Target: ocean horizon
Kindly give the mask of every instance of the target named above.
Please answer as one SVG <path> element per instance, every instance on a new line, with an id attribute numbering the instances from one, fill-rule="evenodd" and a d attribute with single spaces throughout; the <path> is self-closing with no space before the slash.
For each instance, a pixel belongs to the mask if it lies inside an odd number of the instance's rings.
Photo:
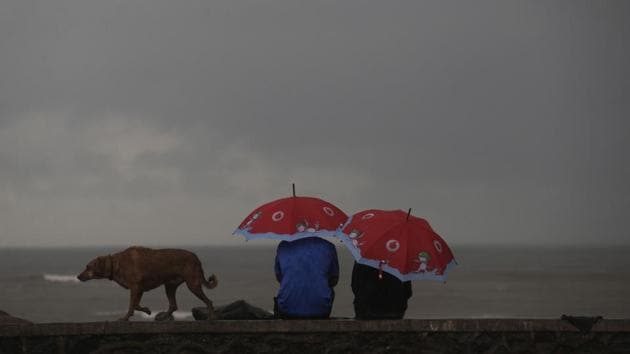
<path id="1" fill-rule="evenodd" d="M 627 300 L 630 296 L 630 246 L 562 246 L 456 245 L 451 246 L 459 265 L 449 273 L 447 282 L 413 281 L 413 293 L 405 318 L 559 318 L 564 314 L 580 316 L 602 316 L 606 318 L 630 318 L 630 307 Z M 123 250 L 125 246 L 82 246 L 78 247 L 22 247 L 0 248 L 0 311 L 35 322 L 84 322 L 116 320 L 127 311 L 129 292 L 109 280 L 97 280 L 81 283 L 75 278 L 91 258 Z M 202 262 L 206 275 L 214 273 L 219 277 L 219 286 L 212 290 L 204 290 L 217 307 L 241 299 L 269 311 L 273 306 L 273 298 L 278 288 L 273 272 L 275 244 L 248 243 L 231 246 L 163 246 L 189 249 L 197 254 Z M 354 317 L 350 281 L 353 259 L 349 252 L 337 242 L 340 267 L 340 280 L 335 290 L 336 294 L 332 317 Z M 144 294 L 142 304 L 153 310 L 150 316 L 137 312 L 131 320 L 152 320 L 155 314 L 167 308 L 168 304 L 163 288 L 158 288 Z M 176 320 L 192 320 L 191 308 L 204 305 L 183 286 L 177 291 L 179 309 L 174 315 Z"/>

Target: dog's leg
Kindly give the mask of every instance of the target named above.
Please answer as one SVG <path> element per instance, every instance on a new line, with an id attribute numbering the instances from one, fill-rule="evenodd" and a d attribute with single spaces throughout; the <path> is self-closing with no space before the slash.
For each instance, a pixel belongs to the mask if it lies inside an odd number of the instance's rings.
<path id="1" fill-rule="evenodd" d="M 176 291 L 179 284 L 167 284 L 169 283 L 165 284 L 165 290 L 169 303 L 168 313 L 171 314 L 178 309 L 176 301 Z"/>
<path id="2" fill-rule="evenodd" d="M 216 319 L 216 315 L 214 312 L 213 304 L 211 300 L 207 298 L 205 294 L 202 289 L 201 284 L 200 282 L 193 283 L 191 282 L 187 282 L 186 284 L 192 293 L 205 303 L 208 309 L 208 318 L 209 320 Z"/>
<path id="3" fill-rule="evenodd" d="M 172 321 L 175 319 L 172 315 L 177 309 L 177 305 L 175 295 L 177 287 L 181 284 L 181 281 L 177 283 L 168 283 L 168 282 L 164 284 L 165 290 L 169 303 L 169 307 L 167 311 L 158 313 L 155 318 L 156 321 Z"/>
<path id="4" fill-rule="evenodd" d="M 137 302 L 137 306 L 136 304 L 135 310 L 143 312 L 147 314 L 148 315 L 152 314 L 151 313 L 150 309 L 148 307 L 144 307 L 140 305 L 141 300 L 143 295 L 143 292 L 139 292 Z"/>
<path id="5" fill-rule="evenodd" d="M 147 315 L 151 315 L 151 310 L 147 307 L 143 307 L 139 305 L 135 308 L 135 310 L 143 312 L 147 314 Z"/>
<path id="6" fill-rule="evenodd" d="M 142 296 L 142 291 L 136 287 L 132 287 L 131 289 L 130 287 L 130 299 L 129 308 L 127 314 L 123 317 L 118 320 L 123 321 L 128 321 L 130 317 L 134 315 L 134 311 L 138 306 L 139 308 L 139 303 Z"/>

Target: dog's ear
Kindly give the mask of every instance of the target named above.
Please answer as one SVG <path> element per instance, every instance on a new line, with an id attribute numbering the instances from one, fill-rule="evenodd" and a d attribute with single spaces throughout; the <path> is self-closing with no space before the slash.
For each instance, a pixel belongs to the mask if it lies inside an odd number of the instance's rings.
<path id="1" fill-rule="evenodd" d="M 96 258 L 95 266 L 95 270 L 100 274 L 103 274 L 107 268 L 107 257 L 103 256 L 100 256 Z"/>
<path id="2" fill-rule="evenodd" d="M 100 264 L 100 261 L 97 256 L 97 258 L 92 259 L 86 266 L 84 271 L 78 276 L 79 280 L 84 281 L 97 278 L 99 277 L 101 272 L 99 262 Z"/>
<path id="3" fill-rule="evenodd" d="M 86 265 L 86 269 L 92 270 L 96 268 L 97 266 L 98 258 L 94 258 Z"/>

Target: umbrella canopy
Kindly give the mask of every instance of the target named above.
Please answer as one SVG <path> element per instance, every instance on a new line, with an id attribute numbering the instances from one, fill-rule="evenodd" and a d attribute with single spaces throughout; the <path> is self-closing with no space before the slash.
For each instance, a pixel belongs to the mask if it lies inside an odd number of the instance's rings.
<path id="1" fill-rule="evenodd" d="M 233 234 L 240 234 L 248 239 L 267 238 L 285 240 L 290 241 L 307 237 L 335 236 L 336 231 L 347 221 L 348 217 L 344 212 L 332 204 L 319 198 L 293 195 L 295 196 L 275 200 L 258 207 L 245 218 Z"/>
<path id="2" fill-rule="evenodd" d="M 445 241 L 434 231 L 426 220 L 410 215 L 410 211 L 394 210 L 389 211 L 383 210 L 371 209 L 354 214 L 339 231 L 337 235 L 352 253 L 357 262 L 383 270 L 397 277 L 403 281 L 422 279 L 445 281 L 447 273 L 456 263 L 452 253 Z"/>

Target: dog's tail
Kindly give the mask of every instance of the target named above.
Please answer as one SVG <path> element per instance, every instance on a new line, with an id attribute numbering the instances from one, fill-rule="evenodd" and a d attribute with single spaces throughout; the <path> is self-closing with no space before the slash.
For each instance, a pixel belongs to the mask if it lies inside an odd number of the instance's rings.
<path id="1" fill-rule="evenodd" d="M 204 280 L 203 285 L 209 289 L 211 289 L 215 288 L 218 284 L 218 279 L 215 274 L 212 274 L 208 279 L 206 282 L 204 278 Z"/>

